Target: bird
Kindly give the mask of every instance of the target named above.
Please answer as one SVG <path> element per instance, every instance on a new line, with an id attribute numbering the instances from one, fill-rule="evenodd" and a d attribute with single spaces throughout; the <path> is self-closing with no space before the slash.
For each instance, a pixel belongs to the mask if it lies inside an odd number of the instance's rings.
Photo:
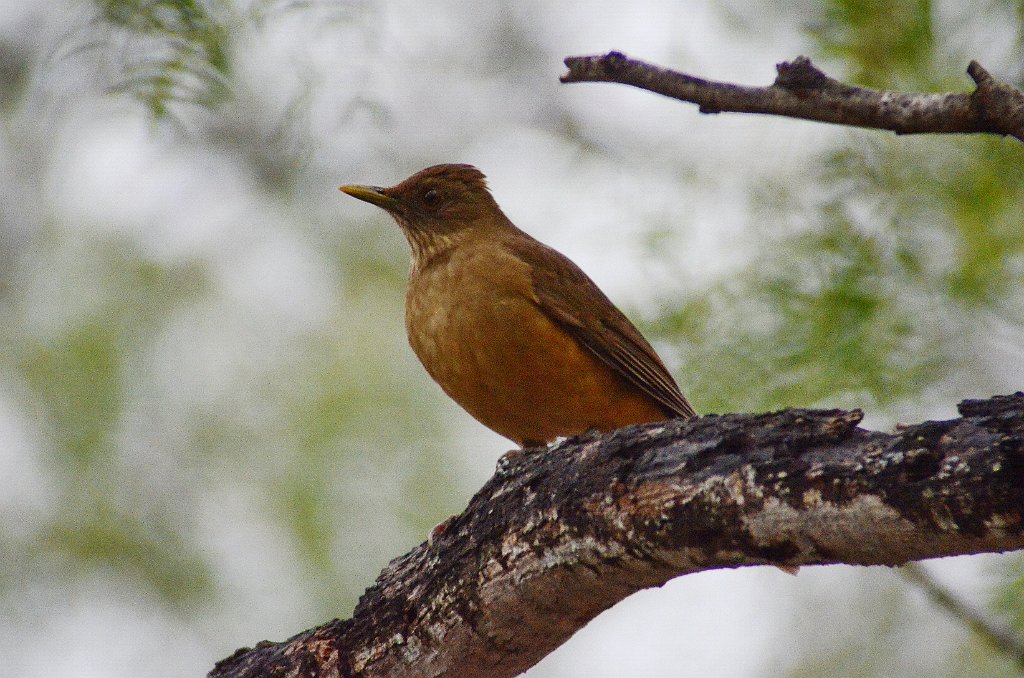
<path id="1" fill-rule="evenodd" d="M 393 186 L 345 185 L 338 190 L 385 210 L 399 226 L 412 250 L 404 319 L 410 346 L 428 373 L 451 398 L 482 424 L 524 448 L 540 446 L 561 438 L 593 431 L 607 432 L 629 425 L 697 416 L 694 410 L 654 349 L 636 328 L 585 273 L 567 257 L 516 227 L 498 206 L 481 171 L 468 164 L 439 164 L 422 170 Z"/>

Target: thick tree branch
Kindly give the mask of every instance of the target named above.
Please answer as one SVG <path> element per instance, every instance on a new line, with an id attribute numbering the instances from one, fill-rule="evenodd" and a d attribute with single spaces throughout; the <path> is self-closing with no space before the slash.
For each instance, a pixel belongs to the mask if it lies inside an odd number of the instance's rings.
<path id="1" fill-rule="evenodd" d="M 890 130 L 899 134 L 930 133 L 990 133 L 1013 136 L 1024 143 L 1024 92 L 996 80 L 977 62 L 971 62 L 967 71 L 977 85 L 972 93 L 921 94 L 888 92 L 847 85 L 831 78 L 817 68 L 804 56 L 777 65 L 778 76 L 770 87 L 750 87 L 707 80 L 632 59 L 614 51 L 604 55 L 569 57 L 564 62 L 570 71 L 560 78 L 563 83 L 586 82 L 615 82 L 629 85 L 698 105 L 703 113 L 734 112 L 778 115 L 843 125 Z"/>
<path id="2" fill-rule="evenodd" d="M 514 676 L 536 663 L 599 613 L 635 591 L 696 571 L 770 563 L 789 566 L 836 563 L 895 565 L 922 558 L 1024 548 L 1024 393 L 961 403 L 961 419 L 921 423 L 890 434 L 859 429 L 860 412 L 788 410 L 773 414 L 709 416 L 627 428 L 605 436 L 578 437 L 549 448 L 510 452 L 464 512 L 436 529 L 431 540 L 391 563 L 361 599 L 351 619 L 332 622 L 279 643 L 264 642 L 220 662 L 210 675 L 220 678 L 250 676 Z"/>

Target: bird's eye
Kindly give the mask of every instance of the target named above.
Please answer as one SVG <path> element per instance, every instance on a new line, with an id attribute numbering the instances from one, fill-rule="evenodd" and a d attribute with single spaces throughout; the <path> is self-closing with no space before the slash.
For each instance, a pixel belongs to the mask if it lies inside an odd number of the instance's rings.
<path id="1" fill-rule="evenodd" d="M 434 189 L 428 189 L 423 195 L 423 200 L 426 204 L 431 206 L 436 205 L 439 201 L 439 196 L 438 192 Z"/>

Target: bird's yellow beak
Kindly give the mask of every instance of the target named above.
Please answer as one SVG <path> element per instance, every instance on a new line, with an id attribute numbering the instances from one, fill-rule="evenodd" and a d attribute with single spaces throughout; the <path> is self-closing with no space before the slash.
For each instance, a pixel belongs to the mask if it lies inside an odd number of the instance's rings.
<path id="1" fill-rule="evenodd" d="M 383 189 L 379 187 L 363 185 L 345 185 L 338 188 L 339 190 L 351 196 L 382 208 L 386 210 L 392 210 L 398 207 L 399 201 L 394 198 L 383 193 Z"/>

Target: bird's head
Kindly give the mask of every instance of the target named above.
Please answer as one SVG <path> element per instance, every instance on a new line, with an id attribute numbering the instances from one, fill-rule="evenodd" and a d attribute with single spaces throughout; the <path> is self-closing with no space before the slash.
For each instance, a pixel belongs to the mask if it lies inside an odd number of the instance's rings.
<path id="1" fill-rule="evenodd" d="M 362 185 L 347 185 L 339 188 L 342 192 L 385 209 L 401 227 L 409 242 L 415 259 L 425 260 L 453 246 L 465 232 L 512 226 L 494 200 L 486 185 L 485 175 L 473 166 L 464 164 L 443 164 L 425 168 L 395 186 L 386 188 Z"/>

